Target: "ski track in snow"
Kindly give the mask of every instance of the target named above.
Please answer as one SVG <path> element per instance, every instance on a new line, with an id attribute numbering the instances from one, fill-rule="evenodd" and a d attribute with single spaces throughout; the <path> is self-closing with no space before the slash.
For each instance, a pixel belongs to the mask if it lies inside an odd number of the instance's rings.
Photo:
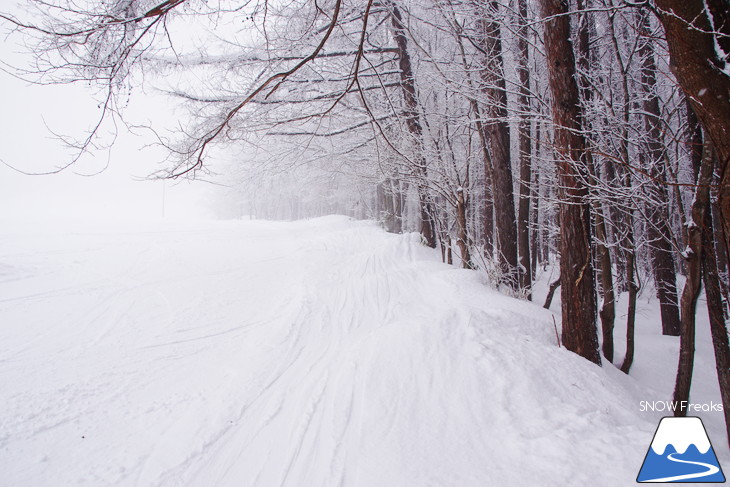
<path id="1" fill-rule="evenodd" d="M 481 284 L 478 274 L 439 264 L 436 252 L 419 245 L 418 235 L 389 236 L 370 223 L 330 217 L 299 223 L 227 222 L 71 231 L 4 232 L 0 243 L 0 486 L 379 486 L 631 486 L 655 426 L 653 418 L 639 415 L 637 386 L 610 366 L 602 369 L 556 347 L 551 314 L 536 305 L 507 298 Z"/>

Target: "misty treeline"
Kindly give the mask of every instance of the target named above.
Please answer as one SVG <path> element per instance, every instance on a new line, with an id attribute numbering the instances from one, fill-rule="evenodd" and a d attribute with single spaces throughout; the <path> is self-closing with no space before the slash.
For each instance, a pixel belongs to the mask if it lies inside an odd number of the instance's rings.
<path id="1" fill-rule="evenodd" d="M 174 127 L 150 127 L 172 156 L 161 177 L 208 177 L 231 188 L 228 201 L 234 214 L 290 219 L 336 213 L 379 220 L 389 232 L 419 231 L 426 245 L 440 249 L 445 261 L 486 272 L 501 289 L 530 300 L 535 272 L 557 261 L 561 273 L 549 289 L 562 293 L 562 344 L 595 363 L 612 362 L 628 374 L 633 360 L 637 294 L 644 287 L 656 289 L 664 335 L 681 336 L 675 400 L 688 400 L 694 357 L 695 308 L 701 289 L 705 290 L 724 408 L 730 415 L 730 353 L 728 349 L 728 238 L 730 234 L 730 7 L 727 0 L 510 0 L 248 1 L 154 0 L 27 0 L 24 11 L 2 14 L 3 23 L 28 45 L 34 60 L 14 73 L 38 83 L 87 82 L 99 91 L 100 113 L 89 134 L 74 144 L 80 157 L 94 148 L 106 127 L 123 119 L 127 100 L 145 86 L 169 94 L 186 109 Z M 614 357 L 614 323 L 626 319 L 626 356 Z M 623 293 L 629 308 L 617 310 L 617 299 Z"/>

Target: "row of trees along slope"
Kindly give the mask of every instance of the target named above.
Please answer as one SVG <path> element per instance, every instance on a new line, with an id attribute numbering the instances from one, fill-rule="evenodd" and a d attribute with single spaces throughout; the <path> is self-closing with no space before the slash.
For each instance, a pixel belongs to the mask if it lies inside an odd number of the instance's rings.
<path id="1" fill-rule="evenodd" d="M 633 3 L 616 0 L 377 0 L 271 1 L 131 0 L 26 0 L 23 8 L 0 13 L 4 28 L 31 48 L 32 62 L 15 68 L 15 75 L 42 84 L 89 82 L 100 99 L 98 119 L 75 146 L 78 158 L 93 150 L 125 112 L 126 99 L 141 88 L 162 90 L 185 106 L 190 116 L 171 127 L 150 127 L 170 153 L 169 165 L 156 177 L 194 177 L 209 170 L 210 161 L 237 154 L 224 176 L 249 213 L 282 219 L 336 212 L 381 220 L 389 232 L 420 231 L 426 245 L 440 248 L 445 261 L 487 272 L 496 286 L 529 300 L 536 271 L 557 259 L 560 273 L 550 290 L 561 289 L 562 341 L 568 349 L 598 364 L 608 360 L 629 374 L 633 360 L 636 299 L 641 287 L 650 283 L 658 294 L 663 334 L 681 336 L 675 399 L 688 399 L 694 356 L 695 307 L 701 288 L 705 287 L 724 410 L 730 415 L 730 354 L 728 350 L 728 250 L 730 246 L 730 11 L 726 0 L 657 0 Z M 613 332 L 616 316 L 627 316 L 627 354 L 619 361 L 614 357 Z M 616 295 L 628 294 L 628 310 L 616 313 Z M 678 291 L 677 274 L 686 275 L 686 284 Z M 596 328 L 600 317 L 602 351 Z"/>

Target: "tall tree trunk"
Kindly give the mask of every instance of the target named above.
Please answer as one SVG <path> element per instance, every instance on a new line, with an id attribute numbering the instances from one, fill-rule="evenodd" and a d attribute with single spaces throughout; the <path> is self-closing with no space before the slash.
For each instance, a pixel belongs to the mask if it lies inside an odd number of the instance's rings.
<path id="1" fill-rule="evenodd" d="M 494 200 L 494 207 L 496 234 L 495 245 L 501 270 L 504 277 L 504 282 L 514 289 L 518 288 L 517 272 L 517 238 L 510 150 L 509 126 L 507 119 L 507 101 L 506 84 L 504 74 L 500 25 L 497 19 L 499 2 L 491 1 L 487 5 L 483 16 L 480 20 L 480 42 L 484 55 L 484 68 L 480 71 L 484 85 L 483 90 L 487 97 L 487 102 L 484 113 L 487 119 L 483 125 L 489 145 L 492 171 L 492 192 Z"/>
<path id="2" fill-rule="evenodd" d="M 578 88 L 575 78 L 576 69 L 575 60 L 570 40 L 570 23 L 566 2 L 559 0 L 541 0 L 542 14 L 545 19 L 544 36 L 555 131 L 555 146 L 558 158 L 560 214 L 560 254 L 562 317 L 562 340 L 566 348 L 597 364 L 601 363 L 595 324 L 596 308 L 593 268 L 591 254 L 590 206 L 588 200 L 588 190 L 584 183 L 587 173 L 585 162 L 585 141 L 580 131 L 582 124 Z"/>
<path id="3" fill-rule="evenodd" d="M 603 210 L 600 206 L 600 202 L 594 203 L 595 217 L 596 237 L 599 242 L 598 247 L 598 259 L 600 266 L 600 277 L 601 283 L 602 303 L 599 313 L 602 331 L 602 349 L 604 357 L 610 362 L 613 362 L 614 356 L 614 339 L 613 334 L 615 322 L 615 291 L 614 289 L 610 250 L 606 243 L 608 238 Z"/>
<path id="4" fill-rule="evenodd" d="M 435 209 L 428 190 L 428 173 L 426 160 L 423 154 L 423 130 L 419 118 L 418 102 L 416 94 L 415 81 L 409 54 L 405 29 L 400 11 L 396 5 L 391 4 L 393 33 L 397 48 L 400 76 L 400 84 L 403 95 L 406 125 L 416 147 L 416 158 L 413 170 L 417 178 L 417 192 L 420 210 L 420 232 L 428 246 L 436 248 Z"/>
<path id="5" fill-rule="evenodd" d="M 544 201 L 541 205 L 541 194 L 544 190 L 541 180 L 541 171 L 534 171 L 535 180 L 532 186 L 533 197 L 532 224 L 532 243 L 533 281 L 536 277 L 537 266 L 546 266 L 548 263 L 544 257 L 547 240 L 544 235 L 547 225 L 545 224 L 540 225 L 540 215 L 543 214 L 543 220 L 545 220 L 545 206 Z M 541 130 L 542 122 L 536 122 L 535 127 L 535 143 L 534 154 L 536 158 L 540 158 L 542 144 L 541 141 Z"/>
<path id="6" fill-rule="evenodd" d="M 719 209 L 716 204 L 712 204 L 714 239 L 717 264 L 717 270 L 720 284 L 721 298 L 725 305 L 723 308 L 726 317 L 730 317 L 730 275 L 728 267 L 727 251 L 724 245 L 724 237 L 722 234 L 722 229 L 719 216 Z"/>
<path id="7" fill-rule="evenodd" d="M 531 275 L 533 282 L 536 277 L 536 272 L 537 268 L 540 264 L 539 239 L 539 229 L 538 224 L 540 209 L 540 200 L 539 196 L 540 186 L 540 175 L 539 171 L 534 171 L 534 180 L 531 186 L 531 199 L 533 203 L 531 206 L 530 216 L 531 250 Z"/>
<path id="8" fill-rule="evenodd" d="M 527 300 L 532 300 L 532 263 L 530 257 L 530 215 L 532 171 L 532 159 L 530 89 L 529 54 L 527 19 L 527 0 L 518 0 L 518 69 L 520 88 L 518 99 L 520 112 L 518 127 L 520 162 L 520 172 L 517 234 L 519 262 L 519 286 L 526 293 Z"/>
<path id="9" fill-rule="evenodd" d="M 642 58 L 641 78 L 645 93 L 643 105 L 645 128 L 648 138 L 647 144 L 650 181 L 647 187 L 650 196 L 647 205 L 647 236 L 657 295 L 659 301 L 663 335 L 679 336 L 680 332 L 679 312 L 675 268 L 669 223 L 668 203 L 669 197 L 666 184 L 667 177 L 666 164 L 666 150 L 662 141 L 662 120 L 659 99 L 656 89 L 656 67 L 650 34 L 648 11 L 638 15 L 640 35 L 644 38 L 640 51 Z"/>
<path id="10" fill-rule="evenodd" d="M 626 354 L 620 370 L 628 374 L 633 362 L 635 349 L 634 344 L 636 302 L 638 291 L 638 286 L 636 278 L 636 250 L 634 234 L 634 203 L 627 198 L 623 198 L 627 201 L 620 206 L 623 213 L 622 223 L 625 228 L 621 243 L 625 261 L 625 284 L 628 296 L 626 343 Z M 629 87 L 629 79 L 628 66 L 622 55 L 615 30 L 614 22 L 615 14 L 610 14 L 609 19 L 609 27 L 615 55 L 621 75 L 621 83 L 623 99 L 622 120 L 619 138 L 619 153 L 621 160 L 621 164 L 618 168 L 623 179 L 623 186 L 629 192 L 632 187 L 631 172 L 626 168 L 630 166 L 629 138 L 631 97 Z"/>
<path id="11" fill-rule="evenodd" d="M 696 187 L 694 200 L 691 209 L 691 217 L 687 230 L 688 246 L 684 253 L 686 259 L 687 277 L 681 297 L 680 308 L 681 327 L 679 360 L 674 393 L 674 401 L 681 405 L 683 400 L 688 403 L 694 362 L 695 342 L 695 323 L 696 305 L 701 286 L 703 250 L 703 233 L 702 228 L 706 221 L 706 217 L 709 207 L 709 186 L 712 180 L 712 173 L 713 165 L 710 144 L 706 141 Z M 686 409 L 678 408 L 675 412 L 675 416 L 686 416 Z"/>
<path id="12" fill-rule="evenodd" d="M 494 225 L 493 216 L 494 212 L 493 203 L 493 199 L 490 194 L 492 183 L 493 172 L 486 133 L 482 120 L 482 116 L 480 106 L 477 100 L 474 96 L 467 96 L 474 117 L 474 121 L 479 140 L 483 161 L 483 171 L 484 181 L 482 187 L 484 191 L 484 198 L 480 206 L 482 230 L 482 241 L 484 254 L 487 259 L 491 259 L 493 252 L 493 231 Z M 466 52 L 463 44 L 461 26 L 457 23 L 455 23 L 457 43 L 460 51 L 462 65 L 466 73 L 466 81 L 468 86 L 472 92 L 476 92 L 470 72 L 470 67 L 467 61 Z"/>
<path id="13" fill-rule="evenodd" d="M 476 119 L 476 128 L 479 135 L 480 144 L 484 165 L 484 201 L 483 214 L 484 254 L 486 259 L 490 261 L 493 257 L 495 244 L 494 233 L 494 201 L 492 189 L 493 185 L 493 174 L 491 158 L 489 152 L 489 145 L 481 119 L 481 111 L 477 102 L 473 100 L 473 109 Z"/>
<path id="14" fill-rule="evenodd" d="M 726 308 L 722 305 L 723 301 L 721 287 L 721 280 L 718 273 L 718 253 L 714 244 L 713 216 L 709 210 L 705 216 L 705 223 L 702 228 L 703 238 L 703 274 L 711 332 L 716 361 L 716 368 L 723 407 L 727 438 L 730 446 L 730 345 L 728 341 L 728 332 L 726 324 Z"/>
<path id="15" fill-rule="evenodd" d="M 613 362 L 614 354 L 614 342 L 613 335 L 615 320 L 615 297 L 610 249 L 608 243 L 608 235 L 603 207 L 599 198 L 593 198 L 592 203 L 595 225 L 598 260 L 600 272 L 602 303 L 599 313 L 601 321 L 603 355 L 609 362 Z M 580 69 L 580 75 L 578 78 L 579 92 L 587 106 L 591 102 L 593 90 L 588 79 L 591 58 L 590 43 L 590 13 L 586 11 L 588 4 L 583 0 L 578 0 L 578 9 L 582 11 L 578 32 L 578 51 L 580 55 L 577 62 Z M 585 156 L 586 163 L 591 177 L 592 186 L 596 187 L 597 176 L 592 153 L 588 150 Z M 583 131 L 587 132 L 588 127 L 584 126 Z"/>
<path id="16" fill-rule="evenodd" d="M 726 319 L 730 318 L 730 276 L 728 273 L 728 250 L 725 246 L 725 241 L 722 227 L 720 219 L 719 208 L 717 204 L 717 196 L 719 184 L 719 175 L 715 171 L 713 181 L 713 185 L 710 198 L 711 204 L 712 222 L 714 246 L 713 250 L 716 263 L 716 269 L 718 276 L 720 291 L 720 308 L 722 308 Z"/>
<path id="17" fill-rule="evenodd" d="M 704 145 L 704 139 L 701 126 L 692 107 L 688 99 L 685 98 L 687 129 L 687 141 L 690 153 L 690 160 L 692 172 L 692 180 L 697 182 L 702 161 Z M 688 228 L 686 212 L 682 196 L 681 187 L 677 184 L 673 184 L 673 191 L 674 191 L 681 232 L 682 248 L 687 248 L 689 245 L 686 229 Z M 682 275 L 686 276 L 686 263 L 683 259 L 679 264 L 679 269 Z M 674 183 L 678 181 L 677 174 L 678 171 L 674 170 L 672 175 Z"/>

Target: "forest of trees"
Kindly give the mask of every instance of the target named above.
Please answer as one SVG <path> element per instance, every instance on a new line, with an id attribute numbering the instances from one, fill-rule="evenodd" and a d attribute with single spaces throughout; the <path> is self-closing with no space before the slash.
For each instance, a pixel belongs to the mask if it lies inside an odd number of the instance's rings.
<path id="1" fill-rule="evenodd" d="M 99 116 L 90 132 L 75 143 L 78 158 L 91 151 L 105 129 L 123 117 L 127 100 L 145 86 L 166 92 L 189 114 L 173 127 L 150 127 L 170 153 L 169 165 L 157 177 L 210 177 L 210 161 L 228 160 L 216 178 L 235 189 L 240 214 L 287 219 L 338 213 L 379 220 L 389 232 L 420 231 L 425 245 L 440 249 L 445 261 L 484 272 L 504 291 L 529 300 L 537 269 L 559 261 L 560 276 L 550 288 L 561 292 L 563 345 L 594 363 L 614 363 L 628 374 L 633 363 L 637 295 L 643 287 L 657 290 L 663 334 L 681 337 L 674 399 L 688 400 L 693 369 L 696 302 L 704 288 L 726 421 L 730 426 L 730 350 L 728 344 L 730 216 L 730 5 L 727 0 L 369 0 L 362 2 L 339 0 L 163 0 L 28 0 L 22 12 L 0 13 L 0 21 L 26 44 L 34 56 L 31 65 L 17 66 L 14 74 L 41 84 L 86 82 L 99 93 Z M 614 323 L 626 317 L 626 356 L 614 357 Z M 627 296 L 628 309 L 616 309 L 619 295 Z"/>

